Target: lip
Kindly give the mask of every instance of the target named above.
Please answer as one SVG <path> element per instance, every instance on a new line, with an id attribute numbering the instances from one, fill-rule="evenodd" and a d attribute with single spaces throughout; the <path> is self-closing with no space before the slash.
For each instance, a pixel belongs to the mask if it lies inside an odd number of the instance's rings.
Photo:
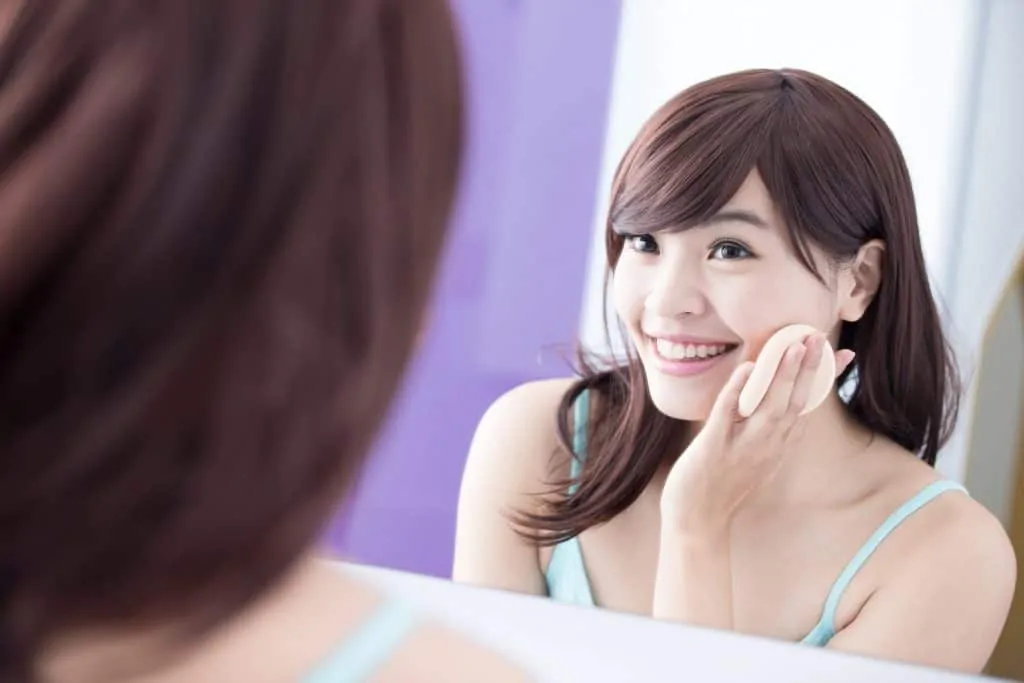
<path id="1" fill-rule="evenodd" d="M 740 347 L 736 343 L 679 336 L 660 336 L 656 337 L 682 344 L 722 345 L 732 347 L 728 350 L 711 358 L 679 360 L 667 359 L 660 354 L 657 349 L 655 338 L 648 337 L 647 342 L 657 367 L 662 373 L 673 376 L 686 377 L 696 376 L 710 370 Z"/>

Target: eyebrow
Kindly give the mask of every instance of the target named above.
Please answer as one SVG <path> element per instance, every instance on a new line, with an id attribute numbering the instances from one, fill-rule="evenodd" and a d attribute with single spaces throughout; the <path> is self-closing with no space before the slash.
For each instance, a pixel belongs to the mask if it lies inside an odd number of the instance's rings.
<path id="1" fill-rule="evenodd" d="M 704 224 L 709 226 L 727 222 L 743 222 L 761 228 L 770 228 L 769 223 L 753 212 L 741 209 L 733 209 L 731 210 L 723 210 L 708 219 Z"/>
<path id="2" fill-rule="evenodd" d="M 717 213 L 699 224 L 703 228 L 731 222 L 742 222 L 759 228 L 770 229 L 770 224 L 754 212 L 743 209 L 728 209 Z M 612 229 L 616 234 L 623 235 L 633 234 L 633 230 L 627 225 L 622 225 L 613 222 Z M 639 234 L 646 234 L 650 232 L 655 232 L 659 230 L 645 230 Z M 668 230 L 671 232 L 680 230 L 677 228 Z"/>

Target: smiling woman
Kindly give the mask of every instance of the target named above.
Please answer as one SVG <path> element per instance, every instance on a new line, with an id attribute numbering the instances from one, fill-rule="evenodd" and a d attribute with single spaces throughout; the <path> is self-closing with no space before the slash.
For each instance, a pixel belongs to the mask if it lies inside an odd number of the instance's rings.
<path id="1" fill-rule="evenodd" d="M 980 671 L 999 635 L 1013 591 L 1015 559 L 1001 526 L 957 485 L 940 479 L 932 466 L 956 419 L 960 385 L 926 273 L 909 174 L 897 143 L 886 124 L 861 100 L 829 80 L 799 70 L 752 70 L 711 79 L 680 93 L 652 116 L 623 157 L 612 184 L 605 240 L 616 312 L 631 344 L 628 360 L 617 364 L 581 356 L 581 377 L 521 386 L 495 402 L 481 421 L 465 468 L 460 502 L 454 573 L 456 580 L 548 595 L 556 599 L 938 666 Z M 774 332 L 796 323 L 819 331 L 799 337 L 786 351 L 760 405 L 743 419 L 736 406 L 753 361 Z M 819 409 L 802 416 L 827 348 L 836 365 L 834 388 Z"/>

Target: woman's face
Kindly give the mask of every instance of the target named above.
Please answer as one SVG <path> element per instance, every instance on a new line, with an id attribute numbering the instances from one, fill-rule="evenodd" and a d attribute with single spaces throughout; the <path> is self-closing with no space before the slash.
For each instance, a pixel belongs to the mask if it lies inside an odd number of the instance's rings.
<path id="1" fill-rule="evenodd" d="M 804 323 L 826 332 L 835 344 L 841 306 L 834 269 L 827 266 L 823 253 L 812 252 L 818 268 L 830 286 L 822 283 L 798 260 L 759 174 L 753 170 L 731 201 L 710 221 L 686 231 L 627 236 L 613 279 L 613 294 L 616 311 L 626 325 L 644 367 L 652 400 L 658 409 L 666 415 L 682 420 L 701 421 L 707 418 L 716 397 L 734 369 L 744 361 L 754 359 L 770 335 L 787 324 Z"/>

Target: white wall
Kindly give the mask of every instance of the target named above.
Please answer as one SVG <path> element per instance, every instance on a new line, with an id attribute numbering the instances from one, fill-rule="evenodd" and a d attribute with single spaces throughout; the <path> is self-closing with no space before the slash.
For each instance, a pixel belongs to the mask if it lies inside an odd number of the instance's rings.
<path id="1" fill-rule="evenodd" d="M 962 204 L 959 210 L 958 230 L 950 244 L 952 255 L 949 288 L 951 308 L 960 343 L 959 354 L 967 376 L 972 379 L 980 346 L 998 300 L 1017 263 L 1024 257 L 1024 222 L 1021 215 L 1021 198 L 1024 193 L 1024 3 L 1019 0 L 990 0 L 983 5 L 987 14 L 980 34 L 983 47 L 978 67 L 977 87 L 970 95 L 977 108 L 974 122 L 969 131 L 967 152 L 962 169 Z M 982 451 L 968 453 L 965 445 L 970 432 L 984 430 L 984 424 L 973 425 L 978 387 L 972 382 L 957 433 L 943 455 L 940 468 L 950 476 L 963 481 L 969 465 L 973 479 L 1012 478 L 1008 463 L 991 459 Z M 1001 376 L 1000 381 L 1021 382 L 1020 376 Z"/>
<path id="2" fill-rule="evenodd" d="M 696 0 L 624 0 L 605 150 L 581 323 L 581 340 L 593 349 L 606 350 L 602 315 L 604 264 L 603 232 L 608 190 L 616 164 L 643 122 L 658 106 L 685 87 L 715 75 L 755 67 L 792 67 L 810 70 L 836 81 L 868 102 L 893 129 L 907 159 L 915 189 L 925 255 L 943 307 L 949 310 L 968 371 L 979 342 L 981 321 L 994 304 L 1000 284 L 989 279 L 1010 269 L 1015 245 L 1021 245 L 1024 223 L 1010 204 L 1024 174 L 1022 136 L 1024 113 L 1024 4 L 1018 0 L 863 0 L 858 3 L 829 3 L 818 0 L 732 0 L 715 4 Z M 941 454 L 941 470 L 962 481 L 965 464 L 961 436 Z M 979 64 L 979 39 L 984 41 L 984 58 Z M 967 240 L 959 238 L 962 227 L 969 226 Z"/>

